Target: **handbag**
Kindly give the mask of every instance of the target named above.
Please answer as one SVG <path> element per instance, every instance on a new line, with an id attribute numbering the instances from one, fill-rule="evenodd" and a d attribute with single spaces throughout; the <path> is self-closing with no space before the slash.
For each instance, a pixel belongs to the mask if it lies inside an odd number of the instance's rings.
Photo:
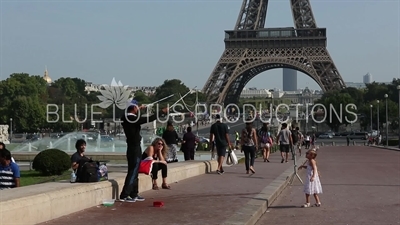
<path id="1" fill-rule="evenodd" d="M 234 165 L 238 164 L 238 160 L 236 155 L 231 149 L 230 151 L 229 149 L 227 158 L 226 163 L 228 165 Z"/>
<path id="2" fill-rule="evenodd" d="M 273 141 L 271 137 L 269 137 L 269 143 L 271 146 L 272 148 L 273 144 Z"/>
<path id="3" fill-rule="evenodd" d="M 139 171 L 139 173 L 144 173 L 142 174 L 150 175 L 151 173 L 154 161 L 152 157 L 149 157 L 145 159 L 140 162 Z"/>

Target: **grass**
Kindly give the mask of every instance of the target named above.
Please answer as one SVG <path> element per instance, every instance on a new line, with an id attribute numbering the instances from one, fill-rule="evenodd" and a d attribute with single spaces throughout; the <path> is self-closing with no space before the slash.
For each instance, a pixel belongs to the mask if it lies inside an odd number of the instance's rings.
<path id="1" fill-rule="evenodd" d="M 245 157 L 241 158 L 238 160 L 238 164 L 242 164 L 245 163 L 245 158 L 243 158 Z"/>
<path id="2" fill-rule="evenodd" d="M 63 180 L 67 180 L 70 179 L 70 173 L 72 172 L 68 171 L 64 172 L 62 175 L 48 176 L 44 176 L 39 172 L 35 171 L 31 170 L 33 171 L 21 171 L 20 185 L 22 186 L 26 186 L 43 183 L 52 182 Z"/>
<path id="3" fill-rule="evenodd" d="M 18 145 L 21 145 L 17 143 L 9 143 L 11 144 L 7 144 L 6 147 L 9 151 L 11 151 L 15 149 Z"/>

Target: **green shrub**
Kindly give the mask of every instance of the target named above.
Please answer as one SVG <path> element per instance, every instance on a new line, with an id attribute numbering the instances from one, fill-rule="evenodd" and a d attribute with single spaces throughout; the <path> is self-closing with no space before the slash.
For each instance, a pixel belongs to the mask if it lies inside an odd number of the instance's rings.
<path id="1" fill-rule="evenodd" d="M 271 153 L 276 153 L 274 152 L 279 151 L 279 145 L 277 144 L 275 144 L 271 147 L 271 151 L 270 149 Z"/>
<path id="2" fill-rule="evenodd" d="M 399 146 L 399 140 L 395 139 L 389 139 L 388 141 L 388 145 L 391 146 Z M 385 142 L 381 142 L 385 145 L 387 143 Z"/>
<path id="3" fill-rule="evenodd" d="M 32 166 L 34 170 L 40 172 L 44 175 L 48 176 L 53 175 L 60 175 L 62 174 L 70 168 L 71 164 L 69 155 L 65 152 L 57 149 L 49 149 L 42 151 L 34 158 Z"/>
<path id="4" fill-rule="evenodd" d="M 203 143 L 198 143 L 197 150 L 198 151 L 204 151 L 204 147 Z"/>

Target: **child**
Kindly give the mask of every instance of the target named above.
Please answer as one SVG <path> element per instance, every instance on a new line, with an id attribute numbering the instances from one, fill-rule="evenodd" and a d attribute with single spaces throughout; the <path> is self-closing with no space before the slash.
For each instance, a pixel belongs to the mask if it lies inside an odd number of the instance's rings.
<path id="1" fill-rule="evenodd" d="M 299 167 L 299 169 L 303 169 L 301 168 L 307 169 L 307 179 L 305 180 L 304 187 L 304 192 L 306 196 L 306 203 L 301 207 L 310 207 L 310 195 L 313 195 L 315 199 L 316 203 L 314 206 L 318 207 L 322 206 L 318 195 L 322 193 L 322 189 L 321 185 L 317 168 L 316 160 L 315 159 L 317 155 L 317 153 L 315 149 L 311 149 L 313 150 L 309 150 L 306 154 L 306 158 L 309 160 L 306 162 L 307 166 L 303 165 Z"/>

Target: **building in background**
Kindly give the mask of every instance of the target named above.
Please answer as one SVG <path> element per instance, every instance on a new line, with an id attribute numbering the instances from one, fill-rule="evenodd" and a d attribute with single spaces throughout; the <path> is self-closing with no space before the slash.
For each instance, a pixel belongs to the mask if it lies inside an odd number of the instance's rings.
<path id="1" fill-rule="evenodd" d="M 292 69 L 287 68 L 283 68 L 283 91 L 297 91 L 297 71 Z"/>
<path id="2" fill-rule="evenodd" d="M 157 86 L 136 86 L 132 87 L 130 86 L 126 89 L 130 91 L 133 93 L 134 93 L 137 91 L 141 91 L 145 94 L 149 96 L 155 93 Z M 104 88 L 103 85 L 95 84 L 91 82 L 86 82 L 85 90 L 88 94 L 91 92 L 98 92 L 100 89 Z"/>
<path id="3" fill-rule="evenodd" d="M 248 88 L 244 88 L 241 93 L 240 98 L 269 98 L 273 95 L 272 94 L 269 90 L 265 89 Z"/>
<path id="4" fill-rule="evenodd" d="M 366 88 L 366 87 L 365 83 L 357 82 L 345 82 L 346 87 L 351 87 L 359 89 Z"/>
<path id="5" fill-rule="evenodd" d="M 369 84 L 373 82 L 372 79 L 372 75 L 369 73 L 367 73 L 367 74 L 363 76 L 363 83 L 365 84 Z"/>
<path id="6" fill-rule="evenodd" d="M 52 79 L 50 77 L 48 73 L 47 67 L 46 65 L 43 78 L 46 82 L 49 86 L 52 82 Z"/>

